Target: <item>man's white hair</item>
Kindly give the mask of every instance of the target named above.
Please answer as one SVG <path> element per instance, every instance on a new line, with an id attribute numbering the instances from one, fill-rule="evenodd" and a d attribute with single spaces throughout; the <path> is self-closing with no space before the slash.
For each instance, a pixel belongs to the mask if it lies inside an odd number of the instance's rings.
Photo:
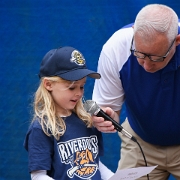
<path id="1" fill-rule="evenodd" d="M 172 42 L 178 33 L 178 17 L 174 10 L 169 7 L 165 5 L 155 4 L 150 4 L 141 9 L 141 11 L 137 14 L 134 26 L 134 34 L 136 34 L 136 33 L 141 36 L 144 40 L 153 41 L 156 36 L 160 34 L 163 34 L 168 38 L 169 44 Z"/>

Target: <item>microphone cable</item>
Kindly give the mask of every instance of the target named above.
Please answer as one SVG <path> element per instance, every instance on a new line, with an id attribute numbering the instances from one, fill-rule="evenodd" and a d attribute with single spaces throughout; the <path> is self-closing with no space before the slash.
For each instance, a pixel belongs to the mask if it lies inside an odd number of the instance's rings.
<path id="1" fill-rule="evenodd" d="M 136 138 L 135 137 L 133 138 L 137 141 L 133 141 L 136 142 L 140 149 L 145 163 L 146 168 L 147 167 L 147 163 L 146 158 L 141 146 L 140 145 Z M 151 180 L 149 178 L 149 174 L 147 174 L 147 180 Z"/>
<path id="2" fill-rule="evenodd" d="M 117 127 L 114 128 L 119 132 L 120 132 L 127 137 L 136 143 L 137 143 L 137 144 L 139 147 L 143 157 L 145 164 L 146 168 L 147 167 L 147 163 L 145 155 L 141 146 L 135 137 L 133 136 L 124 129 L 121 129 Z M 149 178 L 149 174 L 147 174 L 147 180 L 151 180 Z"/>

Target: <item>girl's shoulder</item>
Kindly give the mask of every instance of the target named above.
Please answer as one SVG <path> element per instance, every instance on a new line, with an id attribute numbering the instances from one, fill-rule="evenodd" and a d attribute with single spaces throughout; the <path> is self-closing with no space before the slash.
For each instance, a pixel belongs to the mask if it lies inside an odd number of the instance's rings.
<path id="1" fill-rule="evenodd" d="M 39 117 L 35 117 L 32 122 L 29 128 L 30 129 L 37 128 L 38 129 L 42 129 L 40 122 L 40 118 Z"/>

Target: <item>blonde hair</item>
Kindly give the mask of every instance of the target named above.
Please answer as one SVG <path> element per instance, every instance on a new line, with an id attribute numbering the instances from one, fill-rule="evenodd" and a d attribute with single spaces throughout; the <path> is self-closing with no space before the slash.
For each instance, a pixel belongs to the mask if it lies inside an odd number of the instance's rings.
<path id="1" fill-rule="evenodd" d="M 49 136 L 54 135 L 55 139 L 59 140 L 61 135 L 62 136 L 65 132 L 66 130 L 66 126 L 64 121 L 63 118 L 58 116 L 55 106 L 55 104 L 50 92 L 45 88 L 43 83 L 45 78 L 50 81 L 62 83 L 70 83 L 70 84 L 69 88 L 74 82 L 64 80 L 59 77 L 42 77 L 41 80 L 40 84 L 35 94 L 34 101 L 34 113 L 35 111 L 34 117 L 32 122 L 38 117 L 43 130 L 46 135 Z M 84 121 L 87 127 L 92 127 L 92 123 L 90 114 L 89 114 L 84 110 L 83 106 L 82 99 L 80 99 L 73 110 L 82 121 Z"/>
<path id="2" fill-rule="evenodd" d="M 136 19 L 134 25 L 134 34 L 138 33 L 144 40 L 144 42 L 149 41 L 154 41 L 154 38 L 156 38 L 156 35 L 160 34 L 164 34 L 168 39 L 170 44 L 172 42 L 178 33 L 178 17 L 174 10 L 169 7 L 165 5 L 157 4 L 151 4 L 146 6 L 137 14 Z"/>

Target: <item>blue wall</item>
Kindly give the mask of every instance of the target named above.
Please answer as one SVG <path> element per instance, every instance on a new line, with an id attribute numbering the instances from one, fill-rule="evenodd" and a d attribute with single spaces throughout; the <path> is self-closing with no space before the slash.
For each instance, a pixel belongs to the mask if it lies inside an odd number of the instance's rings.
<path id="1" fill-rule="evenodd" d="M 30 180 L 27 167 L 27 153 L 23 147 L 23 143 L 24 137 L 32 117 L 32 109 L 31 105 L 32 101 L 32 97 L 39 83 L 37 74 L 41 60 L 46 52 L 53 48 L 66 45 L 73 46 L 83 52 L 89 68 L 96 70 L 98 58 L 103 45 L 110 36 L 117 30 L 126 24 L 133 22 L 137 13 L 144 5 L 152 3 L 160 3 L 168 5 L 174 9 L 180 17 L 180 0 L 135 0 L 81 0 L 1 0 L 0 3 L 0 84 L 1 85 L 0 92 L 0 129 L 0 180 Z M 102 160 L 111 170 L 115 171 L 119 157 L 120 140 L 117 134 L 104 134 L 105 144 L 105 156 Z M 91 99 L 94 80 L 88 79 L 85 92 L 86 99 Z M 123 113 L 122 120 L 126 116 Z"/>

